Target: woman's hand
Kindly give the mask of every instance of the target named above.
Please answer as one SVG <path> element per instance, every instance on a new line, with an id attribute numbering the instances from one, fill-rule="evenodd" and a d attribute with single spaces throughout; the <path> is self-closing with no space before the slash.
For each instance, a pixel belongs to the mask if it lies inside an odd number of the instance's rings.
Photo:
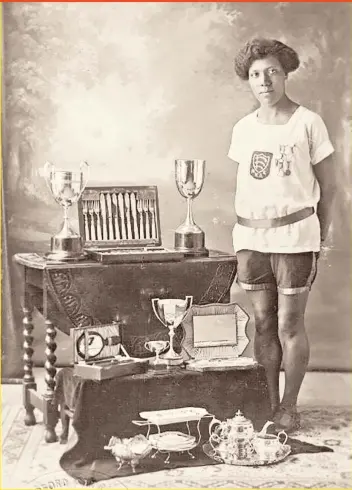
<path id="1" fill-rule="evenodd" d="M 317 259 L 321 259 L 320 258 L 326 261 L 329 253 L 329 251 L 333 248 L 326 245 L 325 246 L 323 240 L 320 245 L 320 251 L 316 253 L 316 254 Z"/>

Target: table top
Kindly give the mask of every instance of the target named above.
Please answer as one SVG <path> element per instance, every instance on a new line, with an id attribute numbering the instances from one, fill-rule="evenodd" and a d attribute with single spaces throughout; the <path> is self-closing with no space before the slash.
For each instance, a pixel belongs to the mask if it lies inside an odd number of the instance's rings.
<path id="1" fill-rule="evenodd" d="M 106 268 L 126 266 L 132 267 L 135 266 L 141 266 L 142 262 L 108 264 L 104 264 L 87 259 L 73 262 L 54 261 L 46 259 L 45 254 L 33 252 L 31 253 L 18 253 L 13 256 L 13 260 L 17 263 L 23 266 L 35 269 L 43 270 L 54 269 L 68 269 L 91 268 Z M 216 250 L 209 250 L 209 257 L 186 257 L 180 261 L 183 263 L 188 262 L 199 262 L 203 263 L 210 262 L 229 262 L 236 261 L 236 255 Z M 162 264 L 171 264 L 171 262 L 159 262 Z"/>

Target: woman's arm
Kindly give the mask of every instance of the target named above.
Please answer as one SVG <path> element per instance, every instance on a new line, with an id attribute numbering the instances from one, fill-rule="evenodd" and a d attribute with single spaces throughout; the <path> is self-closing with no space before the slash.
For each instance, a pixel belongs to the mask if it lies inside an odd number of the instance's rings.
<path id="1" fill-rule="evenodd" d="M 321 233 L 321 240 L 323 243 L 326 238 L 332 219 L 332 211 L 337 188 L 336 179 L 335 164 L 334 166 L 332 154 L 313 166 L 313 170 L 320 187 L 321 196 L 317 208 L 317 215 L 320 223 Z"/>
<path id="2" fill-rule="evenodd" d="M 237 181 L 238 167 L 239 163 L 235 161 L 232 162 L 233 166 L 233 173 L 234 191 L 235 196 L 236 194 L 237 185 Z M 237 222 L 237 217 L 236 220 Z"/>
<path id="3" fill-rule="evenodd" d="M 236 194 L 237 183 L 237 179 L 238 169 L 239 163 L 235 161 L 232 162 L 233 166 L 233 170 L 234 184 L 234 191 Z"/>

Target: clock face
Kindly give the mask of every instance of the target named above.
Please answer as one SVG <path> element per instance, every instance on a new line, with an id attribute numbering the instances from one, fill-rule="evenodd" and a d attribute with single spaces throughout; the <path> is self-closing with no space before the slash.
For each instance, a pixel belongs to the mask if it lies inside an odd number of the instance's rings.
<path id="1" fill-rule="evenodd" d="M 84 332 L 77 340 L 76 345 L 77 354 L 84 359 L 90 358 L 94 358 L 100 355 L 106 344 L 102 336 L 98 333 L 94 331 L 90 331 L 86 334 L 87 336 L 87 341 L 85 340 L 85 336 Z M 87 346 L 87 356 L 86 353 L 86 344 Z"/>
<path id="2" fill-rule="evenodd" d="M 92 361 L 96 362 L 101 360 L 113 358 L 120 354 L 121 346 L 121 338 L 119 328 L 119 326 L 114 324 L 98 324 L 83 327 L 81 328 L 72 328 L 71 333 L 73 342 L 74 358 L 75 363 L 83 361 L 89 362 Z"/>

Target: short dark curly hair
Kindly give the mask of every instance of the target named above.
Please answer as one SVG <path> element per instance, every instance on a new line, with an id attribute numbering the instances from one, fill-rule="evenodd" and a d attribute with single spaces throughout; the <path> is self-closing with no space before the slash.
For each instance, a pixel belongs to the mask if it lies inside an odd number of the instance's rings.
<path id="1" fill-rule="evenodd" d="M 276 57 L 280 63 L 286 74 L 292 72 L 298 68 L 300 63 L 298 55 L 295 50 L 275 39 L 255 38 L 247 43 L 238 53 L 234 62 L 236 74 L 243 80 L 249 80 L 249 71 L 250 67 L 254 61 L 270 56 Z"/>

